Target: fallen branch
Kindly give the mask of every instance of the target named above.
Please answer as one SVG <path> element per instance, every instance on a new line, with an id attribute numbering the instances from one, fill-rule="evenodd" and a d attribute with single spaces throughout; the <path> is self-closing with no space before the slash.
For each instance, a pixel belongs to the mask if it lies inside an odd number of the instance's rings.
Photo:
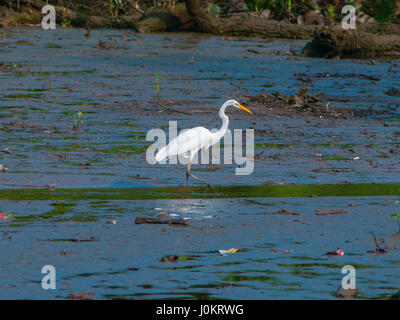
<path id="1" fill-rule="evenodd" d="M 137 217 L 135 220 L 135 224 L 166 224 L 176 226 L 186 227 L 189 226 L 189 223 L 182 219 L 169 219 L 153 218 L 141 217 Z"/>
<path id="2" fill-rule="evenodd" d="M 349 211 L 338 209 L 328 209 L 326 210 L 316 210 L 316 212 L 315 214 L 319 216 L 333 215 L 338 214 L 343 214 L 348 212 Z"/>

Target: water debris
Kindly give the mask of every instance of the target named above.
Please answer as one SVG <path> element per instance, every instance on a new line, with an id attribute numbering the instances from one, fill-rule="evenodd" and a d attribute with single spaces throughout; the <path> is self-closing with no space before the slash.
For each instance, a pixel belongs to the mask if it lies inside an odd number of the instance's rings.
<path id="1" fill-rule="evenodd" d="M 381 248 L 373 231 L 371 231 L 371 234 L 375 243 L 376 247 L 374 251 L 370 250 L 366 252 L 368 253 L 381 254 L 387 253 L 387 251 L 385 249 Z"/>
<path id="2" fill-rule="evenodd" d="M 68 238 L 62 238 L 52 239 L 48 239 L 48 241 L 55 242 L 85 242 L 98 241 L 100 238 L 96 236 L 91 236 L 91 237 L 86 239 Z"/>
<path id="3" fill-rule="evenodd" d="M 392 88 L 385 92 L 387 95 L 392 96 L 399 97 L 400 95 L 400 89 Z"/>
<path id="4" fill-rule="evenodd" d="M 280 250 L 276 249 L 273 248 L 269 250 L 272 252 L 277 253 L 291 254 L 289 253 L 295 252 L 293 251 L 295 250 L 291 249 Z"/>
<path id="5" fill-rule="evenodd" d="M 341 298 L 353 298 L 357 297 L 359 292 L 357 288 L 353 289 L 344 289 L 343 287 L 339 287 L 336 292 L 335 295 L 336 297 Z"/>
<path id="6" fill-rule="evenodd" d="M 326 210 L 316 210 L 316 212 L 315 214 L 319 216 L 333 215 L 338 214 L 343 214 L 348 212 L 348 211 L 340 209 L 328 209 Z"/>
<path id="7" fill-rule="evenodd" d="M 182 219 L 164 219 L 156 218 L 140 217 L 136 217 L 135 222 L 135 224 L 166 224 L 174 226 L 184 227 L 188 227 L 189 225 L 190 224 L 186 221 Z"/>
<path id="8" fill-rule="evenodd" d="M 282 96 L 280 92 L 276 92 L 271 94 L 263 91 L 254 96 L 247 94 L 244 95 L 244 103 L 253 107 L 260 115 L 264 114 L 270 116 L 272 115 L 307 116 L 322 118 L 335 119 L 364 118 L 370 115 L 389 114 L 393 113 L 390 109 L 385 109 L 381 111 L 352 108 L 346 108 L 332 107 L 328 102 L 323 100 L 321 93 L 315 94 L 311 94 L 307 92 L 308 88 L 304 87 L 293 95 L 286 96 Z"/>
<path id="9" fill-rule="evenodd" d="M 160 212 L 160 213 L 156 215 L 159 217 L 166 217 L 170 215 L 166 212 Z"/>
<path id="10" fill-rule="evenodd" d="M 226 250 L 222 249 L 219 249 L 218 252 L 222 255 L 226 255 L 238 252 L 239 249 L 237 248 L 231 248 Z"/>
<path id="11" fill-rule="evenodd" d="M 0 172 L 5 173 L 9 171 L 9 168 L 5 167 L 1 164 L 0 165 Z"/>
<path id="12" fill-rule="evenodd" d="M 10 68 L 0 64 L 0 72 L 7 73 L 7 72 L 11 72 L 13 70 Z"/>
<path id="13" fill-rule="evenodd" d="M 400 291 L 394 294 L 389 298 L 392 300 L 400 300 Z"/>
<path id="14" fill-rule="evenodd" d="M 107 221 L 106 224 L 113 224 L 114 225 L 118 223 L 118 220 L 114 219 L 111 219 Z"/>
<path id="15" fill-rule="evenodd" d="M 98 49 L 121 49 L 121 47 L 115 46 L 114 46 L 108 42 L 107 41 L 99 40 L 99 42 L 97 46 Z"/>
<path id="16" fill-rule="evenodd" d="M 327 252 L 326 255 L 336 255 L 343 256 L 344 254 L 343 250 L 339 249 L 335 250 L 332 250 Z"/>
<path id="17" fill-rule="evenodd" d="M 10 154 L 9 148 L 4 148 L 1 152 L 8 154 Z"/>
<path id="18" fill-rule="evenodd" d="M 302 214 L 295 212 L 291 212 L 285 209 L 282 209 L 276 212 L 265 212 L 262 214 L 269 215 L 293 215 L 297 216 Z"/>
<path id="19" fill-rule="evenodd" d="M 13 217 L 14 216 L 12 212 L 3 211 L 5 212 L 1 212 L 0 215 L 0 219 L 8 219 Z"/>
<path id="20" fill-rule="evenodd" d="M 92 300 L 94 297 L 94 293 L 82 292 L 78 292 L 80 293 L 72 293 L 67 296 L 67 299 L 76 300 Z"/>
<path id="21" fill-rule="evenodd" d="M 177 255 L 167 255 L 163 256 L 160 260 L 160 262 L 164 263 L 167 262 L 177 262 L 179 258 Z"/>
<path id="22" fill-rule="evenodd" d="M 277 185 L 294 185 L 294 184 L 290 182 L 280 181 L 274 181 L 268 180 L 263 184 L 268 186 Z"/>

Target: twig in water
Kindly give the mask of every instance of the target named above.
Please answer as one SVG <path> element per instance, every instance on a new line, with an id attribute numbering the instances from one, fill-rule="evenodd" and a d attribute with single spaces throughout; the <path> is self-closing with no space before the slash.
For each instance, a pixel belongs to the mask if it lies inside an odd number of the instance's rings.
<path id="1" fill-rule="evenodd" d="M 375 236 L 373 231 L 371 231 L 371 234 L 374 240 L 376 247 L 375 251 L 367 251 L 370 253 L 377 253 L 379 254 L 388 252 L 385 249 L 381 248 Z"/>

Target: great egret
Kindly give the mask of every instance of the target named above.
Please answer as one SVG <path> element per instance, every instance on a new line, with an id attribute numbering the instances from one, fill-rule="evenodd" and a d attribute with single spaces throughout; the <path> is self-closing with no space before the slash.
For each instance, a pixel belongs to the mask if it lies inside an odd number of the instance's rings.
<path id="1" fill-rule="evenodd" d="M 225 114 L 225 110 L 229 105 L 243 110 L 251 114 L 252 112 L 233 99 L 232 99 L 225 102 L 221 107 L 219 111 L 219 115 L 222 120 L 222 125 L 220 129 L 213 133 L 203 127 L 196 127 L 184 131 L 170 141 L 168 145 L 159 150 L 155 157 L 155 159 L 159 162 L 171 156 L 177 156 L 182 155 L 188 159 L 188 163 L 186 173 L 186 178 L 187 190 L 189 193 L 189 176 L 206 184 L 211 188 L 214 193 L 217 193 L 214 187 L 210 184 L 191 173 L 191 161 L 198 152 L 200 150 L 207 151 L 210 147 L 218 142 L 225 134 L 228 128 L 229 120 L 228 116 Z"/>

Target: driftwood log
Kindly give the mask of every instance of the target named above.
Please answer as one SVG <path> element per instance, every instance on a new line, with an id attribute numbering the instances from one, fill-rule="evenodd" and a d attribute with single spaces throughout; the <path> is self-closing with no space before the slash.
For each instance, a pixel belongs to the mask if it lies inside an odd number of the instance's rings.
<path id="1" fill-rule="evenodd" d="M 143 33 L 147 33 L 165 31 L 180 29 L 193 29 L 193 21 L 186 8 L 185 4 L 179 3 L 174 6 L 168 9 L 160 10 L 143 15 L 138 21 L 134 23 L 134 28 L 139 32 Z"/>
<path id="2" fill-rule="evenodd" d="M 340 28 L 323 28 L 325 29 L 315 31 L 314 39 L 306 45 L 301 54 L 308 57 L 331 58 L 364 58 L 387 57 L 399 57 L 400 47 L 400 39 L 399 35 L 378 35 L 371 33 L 358 30 L 344 30 Z"/>

